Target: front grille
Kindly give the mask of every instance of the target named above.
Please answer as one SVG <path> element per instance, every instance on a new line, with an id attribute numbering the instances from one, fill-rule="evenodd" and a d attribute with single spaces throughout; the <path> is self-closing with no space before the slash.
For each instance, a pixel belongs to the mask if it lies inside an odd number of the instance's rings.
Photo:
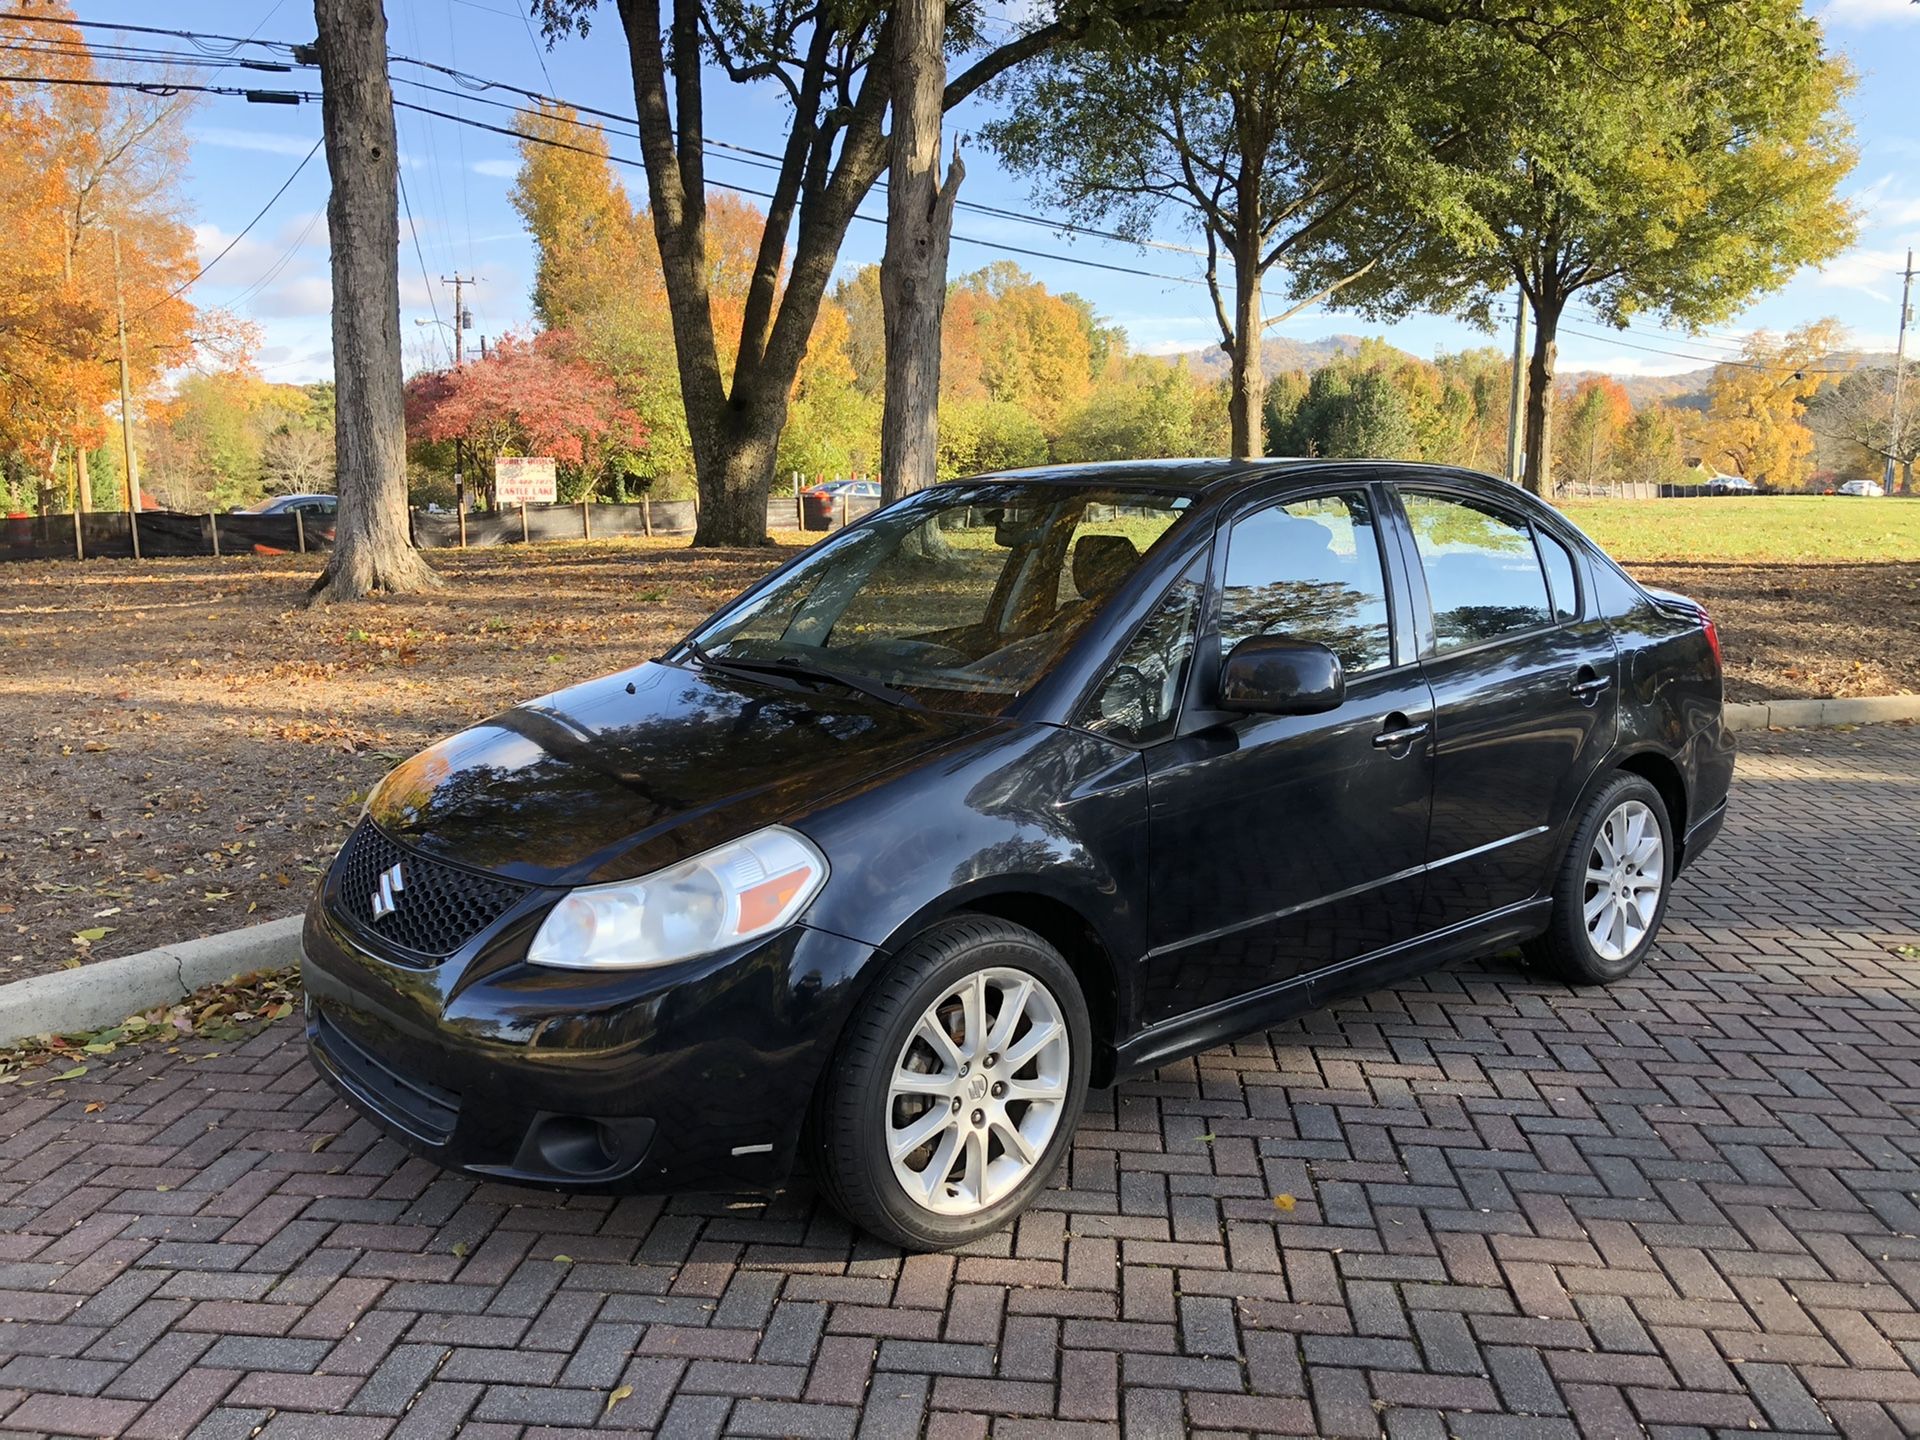
<path id="1" fill-rule="evenodd" d="M 315 1013 L 310 1035 L 312 1042 L 323 1053 L 347 1088 L 381 1118 L 430 1144 L 442 1145 L 451 1137 L 461 1105 L 458 1094 L 422 1080 L 404 1075 L 351 1038 L 321 1010 Z"/>
<path id="2" fill-rule="evenodd" d="M 530 886 L 431 860 L 398 845 L 367 819 L 356 828 L 334 863 L 336 904 L 360 929 L 410 956 L 428 960 L 444 958 L 484 931 L 529 893 Z"/>

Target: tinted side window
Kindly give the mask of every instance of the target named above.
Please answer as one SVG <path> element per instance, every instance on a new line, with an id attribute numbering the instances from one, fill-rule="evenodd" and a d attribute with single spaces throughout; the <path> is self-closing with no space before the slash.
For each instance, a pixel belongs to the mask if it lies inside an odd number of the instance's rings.
<path id="1" fill-rule="evenodd" d="M 1384 667 L 1391 661 L 1389 614 L 1374 513 L 1367 492 L 1358 491 L 1274 505 L 1236 521 L 1230 537 L 1220 615 L 1221 655 L 1246 638 L 1265 634 L 1321 643 L 1333 650 L 1350 675 Z"/>
<path id="2" fill-rule="evenodd" d="M 1403 499 L 1426 579 L 1432 608 L 1437 648 L 1442 651 L 1544 626 L 1551 621 L 1551 600 L 1528 524 L 1458 498 L 1403 491 Z"/>
<path id="3" fill-rule="evenodd" d="M 1172 730 L 1194 648 L 1203 570 L 1177 580 L 1154 611 L 1148 616 L 1080 717 L 1082 727 L 1134 744 L 1147 744 L 1166 737 Z"/>
<path id="4" fill-rule="evenodd" d="M 1536 526 L 1535 532 L 1546 571 L 1555 620 L 1570 620 L 1577 616 L 1579 608 L 1575 566 L 1572 555 L 1565 545 L 1547 531 Z"/>

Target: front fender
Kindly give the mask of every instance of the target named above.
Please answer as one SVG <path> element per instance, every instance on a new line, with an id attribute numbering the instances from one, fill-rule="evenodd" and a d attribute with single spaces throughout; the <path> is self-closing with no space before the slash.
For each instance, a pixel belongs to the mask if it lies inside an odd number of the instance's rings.
<path id="1" fill-rule="evenodd" d="M 1139 753 L 1077 730 L 1032 724 L 996 730 L 874 790 L 824 807 L 795 823 L 827 856 L 833 877 L 807 914 L 807 923 L 892 952 L 942 916 L 1000 896 L 1038 896 L 1079 915 L 1121 972 L 1115 976 L 1121 1033 L 1130 1022 L 1134 974 L 1147 934 L 1147 814 L 1145 765 Z"/>

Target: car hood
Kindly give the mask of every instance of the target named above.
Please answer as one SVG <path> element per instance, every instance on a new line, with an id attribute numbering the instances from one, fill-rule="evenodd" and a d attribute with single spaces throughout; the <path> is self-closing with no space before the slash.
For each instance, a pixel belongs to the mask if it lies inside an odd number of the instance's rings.
<path id="1" fill-rule="evenodd" d="M 527 702 L 436 744 L 398 766 L 374 791 L 369 816 L 392 837 L 431 856 L 541 884 L 578 884 L 644 875 L 769 824 L 792 820 L 820 802 L 937 754 L 964 737 L 1003 722 L 902 707 L 830 688 L 798 690 L 714 671 L 650 663 Z"/>

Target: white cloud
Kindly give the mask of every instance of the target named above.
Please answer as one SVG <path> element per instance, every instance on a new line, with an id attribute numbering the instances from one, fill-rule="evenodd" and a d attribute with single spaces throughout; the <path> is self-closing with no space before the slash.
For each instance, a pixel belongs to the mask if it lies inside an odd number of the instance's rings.
<path id="1" fill-rule="evenodd" d="M 1898 291 L 1895 279 L 1906 263 L 1903 250 L 1858 247 L 1844 253 L 1820 269 L 1813 282 L 1820 287 L 1854 290 L 1881 302 L 1892 303 Z"/>
<path id="2" fill-rule="evenodd" d="M 217 147 L 297 157 L 304 157 L 312 147 L 313 139 L 295 136 L 217 126 L 195 127 L 192 132 L 193 139 L 199 143 Z"/>
<path id="3" fill-rule="evenodd" d="M 484 159 L 472 163 L 470 167 L 473 172 L 480 175 L 496 178 L 514 178 L 518 175 L 519 165 L 517 161 L 506 159 Z"/>
<path id="4" fill-rule="evenodd" d="M 1920 20 L 1920 9 L 1908 0 L 1830 0 L 1821 12 L 1821 18 L 1828 24 L 1839 26 L 1868 26 L 1885 22 Z"/>
<path id="5" fill-rule="evenodd" d="M 302 275 L 283 279 L 250 301 L 246 309 L 257 316 L 277 318 L 325 315 L 332 313 L 331 281 L 321 275 Z"/>

